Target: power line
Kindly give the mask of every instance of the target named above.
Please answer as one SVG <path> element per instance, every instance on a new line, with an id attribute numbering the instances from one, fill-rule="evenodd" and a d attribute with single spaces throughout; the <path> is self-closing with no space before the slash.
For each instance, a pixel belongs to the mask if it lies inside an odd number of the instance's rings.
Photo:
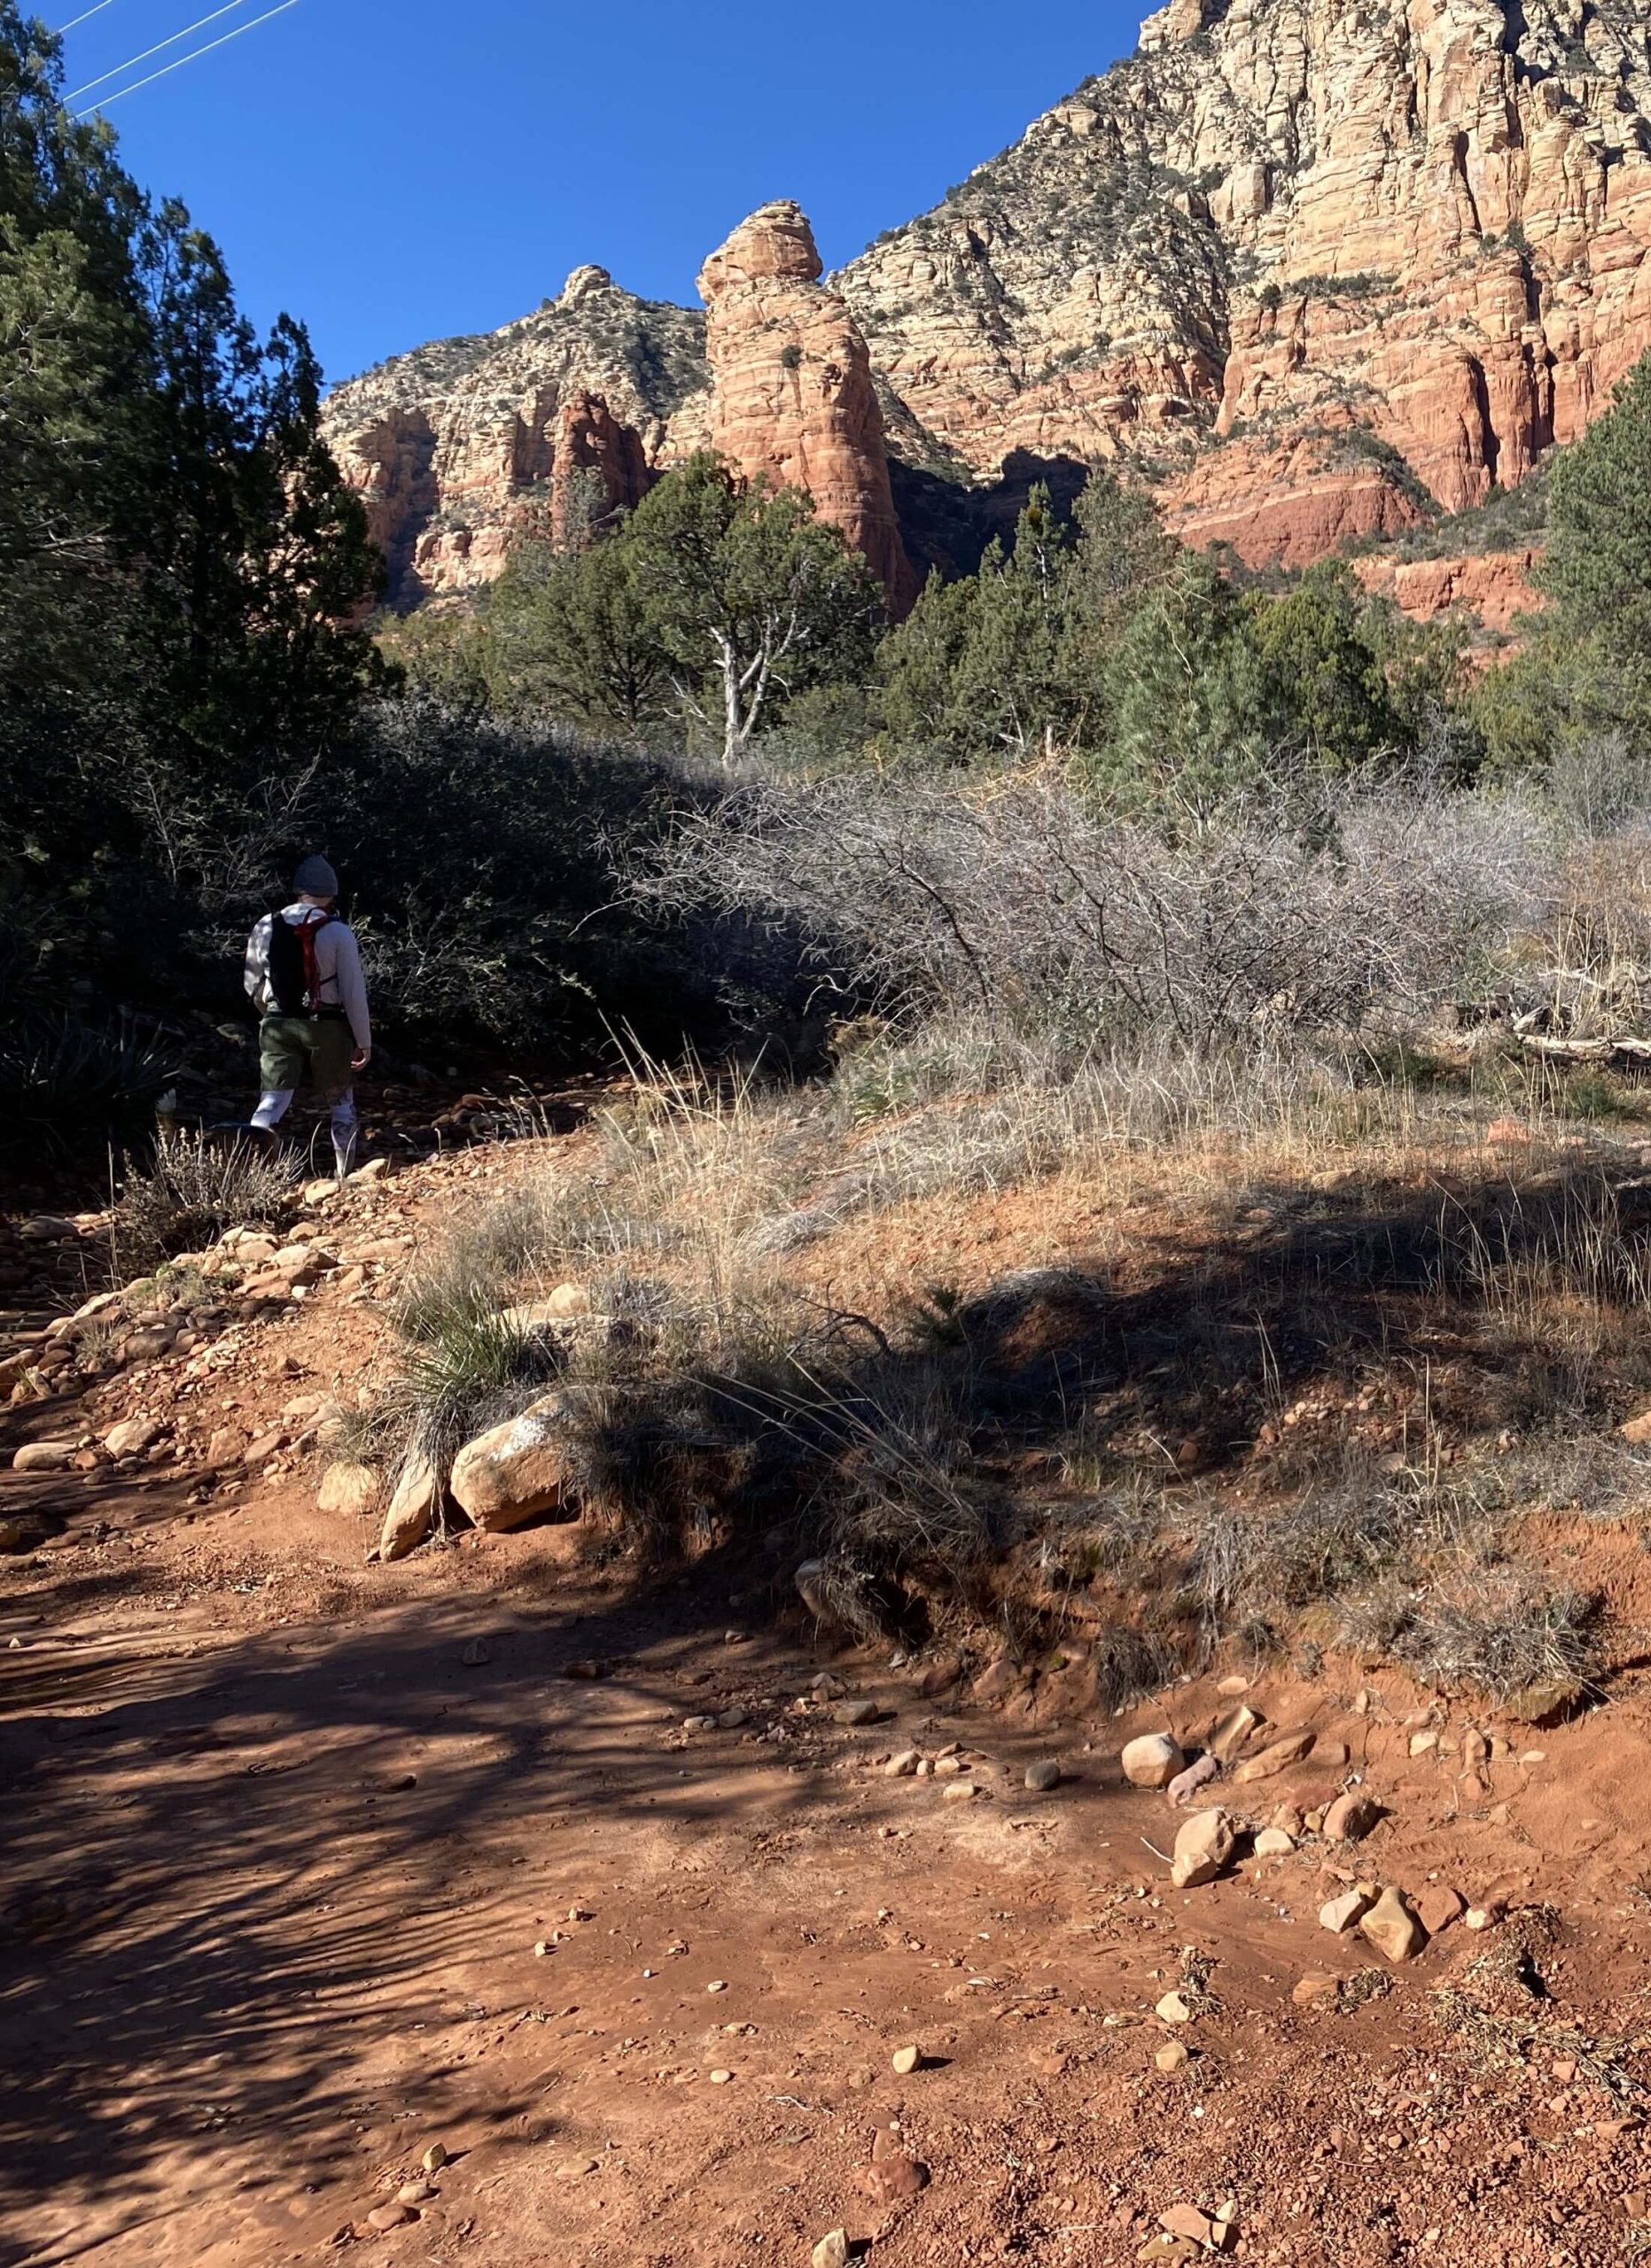
<path id="1" fill-rule="evenodd" d="M 113 0 L 96 0 L 96 4 L 57 28 L 52 36 L 58 36 L 82 23 L 113 4 Z"/>
<path id="2" fill-rule="evenodd" d="M 133 83 L 121 89 L 75 116 L 83 119 L 151 83 L 204 55 L 227 43 L 298 4 L 298 0 L 280 0 L 280 4 L 267 11 L 262 14 Z"/>
<path id="3" fill-rule="evenodd" d="M 72 90 L 63 98 L 66 102 L 75 99 L 111 79 L 122 75 L 124 72 L 245 4 L 245 0 L 227 0 L 227 4 L 220 7 L 182 30 Z"/>

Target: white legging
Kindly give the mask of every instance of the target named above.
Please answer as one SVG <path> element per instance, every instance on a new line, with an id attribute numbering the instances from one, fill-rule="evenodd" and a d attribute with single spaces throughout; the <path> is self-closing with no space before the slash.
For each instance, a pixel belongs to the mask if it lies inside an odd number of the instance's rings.
<path id="1" fill-rule="evenodd" d="M 331 1106 L 331 1137 L 337 1170 L 340 1179 L 348 1174 L 354 1159 L 358 1132 L 358 1119 L 353 1089 L 347 1089 Z M 274 1131 L 293 1103 L 295 1089 L 263 1091 L 250 1123 L 266 1131 Z"/>

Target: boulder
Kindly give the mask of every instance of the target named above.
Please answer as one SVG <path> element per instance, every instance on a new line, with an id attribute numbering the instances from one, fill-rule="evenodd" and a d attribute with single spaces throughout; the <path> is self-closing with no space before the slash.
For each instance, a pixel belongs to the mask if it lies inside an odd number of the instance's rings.
<path id="1" fill-rule="evenodd" d="M 1172 1882 L 1177 1889 L 1199 1886 L 1215 1879 L 1230 1860 L 1237 1840 L 1234 1825 L 1226 1810 L 1217 1807 L 1194 1814 L 1180 1828 L 1172 1847 Z"/>
<path id="2" fill-rule="evenodd" d="M 416 1451 L 404 1466 L 384 1520 L 379 1544 L 380 1557 L 387 1562 L 407 1556 L 425 1540 L 432 1527 L 439 1489 L 437 1476 L 425 1457 Z"/>
<path id="3" fill-rule="evenodd" d="M 324 1513 L 359 1517 L 370 1512 L 378 1503 L 383 1487 L 382 1475 L 376 1468 L 359 1464 L 341 1462 L 330 1465 L 322 1479 L 317 1494 L 317 1508 Z"/>
<path id="4" fill-rule="evenodd" d="M 560 1396 L 549 1394 L 517 1417 L 493 1427 L 466 1444 L 456 1457 L 449 1483 L 452 1496 L 479 1529 L 491 1533 L 512 1530 L 537 1515 L 566 1508 L 572 1487 L 564 1432 L 565 1406 Z"/>
<path id="5" fill-rule="evenodd" d="M 1373 1906 L 1360 1916 L 1358 1925 L 1360 1933 L 1389 1960 L 1397 1963 L 1414 1958 L 1425 1948 L 1429 1935 L 1415 1915 L 1408 1908 L 1399 1890 L 1390 1887 L 1382 1890 Z"/>
<path id="6" fill-rule="evenodd" d="M 1166 1734 L 1148 1734 L 1130 1740 L 1122 1750 L 1120 1762 L 1125 1779 L 1133 1786 L 1155 1789 L 1165 1787 L 1183 1768 L 1184 1756 L 1178 1744 Z"/>

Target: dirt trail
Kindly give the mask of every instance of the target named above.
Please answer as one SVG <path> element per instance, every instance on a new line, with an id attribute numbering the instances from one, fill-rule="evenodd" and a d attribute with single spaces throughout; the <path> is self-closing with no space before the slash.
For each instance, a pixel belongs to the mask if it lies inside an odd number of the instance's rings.
<path id="1" fill-rule="evenodd" d="M 328 2257 L 586 2268 L 722 2268 L 737 2260 L 798 2262 L 835 2225 L 887 2261 L 1130 2262 L 1174 2206 L 1237 2204 L 1237 2257 L 1267 2263 L 1607 2264 L 1644 2249 L 1647 2187 L 1631 2054 L 1619 2100 L 1584 2056 L 1540 2047 L 1503 2069 L 1436 2021 L 1433 1990 L 1494 1942 L 1452 1930 L 1351 2014 L 1292 2002 L 1304 1972 L 1370 1973 L 1378 1957 L 1319 1928 L 1320 1855 L 1305 1851 L 1180 1896 L 1150 1849 L 1174 1831 L 1162 1798 L 1121 1785 L 1118 1742 L 1157 1714 L 1052 1736 L 918 1691 L 916 1671 L 838 1660 L 836 1673 L 892 1714 L 857 1730 L 807 1694 L 821 1664 L 783 1635 L 728 1638 L 727 1598 L 687 1586 L 643 1601 L 572 1565 L 565 1536 L 531 1532 L 369 1579 L 294 1492 L 187 1522 L 182 1496 L 149 1492 L 142 1582 L 110 1573 L 105 1552 L 60 1550 L 12 1582 L 0 1620 L 7 1857 L 0 2006 L 6 2038 L 0 2261 L 234 2268 Z M 1470 1818 L 1447 1771 L 1414 1766 L 1390 1711 L 1359 1719 L 1330 1678 L 1252 1689 L 1275 1722 L 1305 1713 L 1366 1740 L 1367 1773 L 1393 1809 L 1358 1865 L 1421 1889 L 1436 1869 L 1473 1891 L 1562 1908 L 1538 2026 L 1592 2039 L 1647 2033 L 1651 1903 L 1629 1892 L 1636 1819 L 1610 1814 L 1597 1725 L 1540 1736 L 1544 1764 L 1497 1766 Z M 973 1762 L 974 1802 L 873 1767 L 892 1747 L 959 1742 Z M 1191 1948 L 1213 2002 L 1185 2031 L 1191 2060 L 1164 2073 L 1156 2001 L 1181 1977 Z M 439 2140 L 451 2155 L 412 2220 L 382 2233 L 367 2222 Z M 872 2136 L 892 2124 L 928 2184 L 895 2196 Z M 1056 1754 L 1069 1776 L 1052 1795 L 1024 1792 L 1025 1762 Z M 687 1734 L 686 1715 L 739 1705 L 748 1726 Z M 1209 1684 L 1175 1697 L 1183 1728 L 1221 1705 Z M 1632 1697 L 1609 1711 L 1617 1744 L 1639 1722 Z M 891 2054 L 917 2042 L 924 2067 L 897 2078 Z M 1570 1785 L 1591 1806 L 1569 1820 L 1554 1789 Z"/>

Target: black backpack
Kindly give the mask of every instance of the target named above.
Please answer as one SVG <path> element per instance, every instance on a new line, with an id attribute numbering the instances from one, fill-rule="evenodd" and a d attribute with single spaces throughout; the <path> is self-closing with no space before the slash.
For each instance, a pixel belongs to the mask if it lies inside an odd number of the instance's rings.
<path id="1" fill-rule="evenodd" d="M 320 1006 L 320 979 L 315 953 L 315 941 L 320 930 L 339 916 L 316 908 L 297 924 L 288 922 L 280 912 L 273 913 L 268 957 L 269 982 L 276 1013 L 288 1017 L 314 1013 Z"/>

